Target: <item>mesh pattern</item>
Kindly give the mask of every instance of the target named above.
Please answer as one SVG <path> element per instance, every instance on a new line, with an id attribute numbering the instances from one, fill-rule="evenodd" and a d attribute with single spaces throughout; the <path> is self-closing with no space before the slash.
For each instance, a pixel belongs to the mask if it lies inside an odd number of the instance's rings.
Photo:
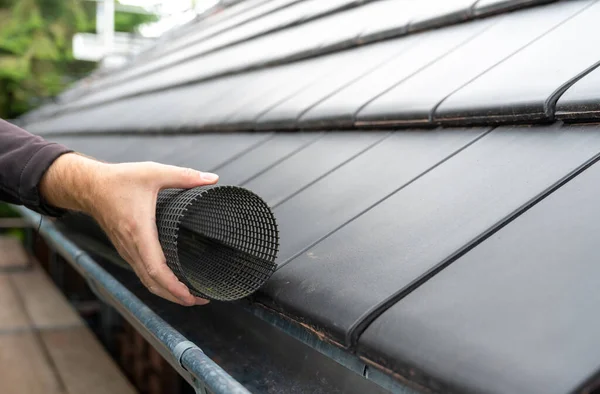
<path id="1" fill-rule="evenodd" d="M 176 189 L 163 190 L 159 194 L 157 202 L 157 223 L 159 238 L 169 266 L 180 280 L 188 286 L 193 294 L 200 297 L 223 301 L 236 300 L 250 295 L 263 285 L 276 269 L 275 259 L 278 251 L 278 234 L 276 222 L 272 212 L 264 201 L 253 193 L 242 188 L 229 186 L 208 186 L 188 190 Z"/>

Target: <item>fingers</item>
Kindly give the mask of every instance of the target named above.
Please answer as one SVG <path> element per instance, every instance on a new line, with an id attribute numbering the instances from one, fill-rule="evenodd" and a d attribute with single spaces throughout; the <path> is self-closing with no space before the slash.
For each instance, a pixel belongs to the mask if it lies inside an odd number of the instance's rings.
<path id="1" fill-rule="evenodd" d="M 175 303 L 185 306 L 199 305 L 195 299 L 197 297 L 186 298 L 184 299 L 180 297 L 176 296 L 164 288 L 149 275 L 145 266 L 140 263 L 135 264 L 131 264 L 136 274 L 139 278 L 142 283 L 151 293 Z"/>
<path id="2" fill-rule="evenodd" d="M 121 232 L 112 232 L 111 240 L 120 254 L 130 265 L 144 286 L 151 292 L 156 295 L 184 306 L 203 305 L 209 302 L 193 296 L 185 285 L 179 281 L 166 264 L 164 255 L 158 241 L 157 235 L 152 236 L 153 232 L 156 233 L 156 228 L 153 221 L 149 219 L 149 224 L 134 225 L 132 230 Z M 154 242 L 149 243 L 148 237 Z M 129 226 L 122 226 L 123 229 Z"/>
<path id="3" fill-rule="evenodd" d="M 167 165 L 159 165 L 153 172 L 154 179 L 160 182 L 160 188 L 182 188 L 187 189 L 200 186 L 213 184 L 218 181 L 218 175 L 210 173 L 197 171 L 189 168 L 184 168 Z"/>
<path id="4" fill-rule="evenodd" d="M 181 282 L 178 279 L 166 264 L 166 260 L 158 239 L 158 235 L 155 223 L 151 218 L 142 222 L 138 230 L 135 245 L 137 255 L 138 255 L 149 278 L 168 293 L 180 300 L 186 305 L 194 305 L 196 301 L 186 286 Z"/>
<path id="5" fill-rule="evenodd" d="M 187 286 L 178 279 L 168 266 L 158 238 L 155 216 L 157 192 L 165 188 L 189 188 L 217 183 L 218 178 L 216 174 L 203 173 L 190 169 L 152 163 L 131 163 L 114 165 L 107 170 L 102 178 L 105 192 L 97 194 L 94 206 L 100 207 L 89 211 L 102 226 L 121 255 L 131 266 L 141 281 L 152 293 L 173 302 L 186 306 L 207 304 L 208 300 L 193 296 Z"/>
<path id="6" fill-rule="evenodd" d="M 195 297 L 195 305 L 205 305 L 209 303 L 210 302 L 209 300 L 198 297 Z"/>
<path id="7" fill-rule="evenodd" d="M 190 299 L 184 301 L 169 293 L 153 280 L 148 273 L 146 268 L 138 254 L 134 254 L 134 258 L 128 250 L 129 246 L 125 245 L 122 241 L 117 238 L 111 240 L 112 241 L 120 255 L 128 262 L 144 286 L 153 294 L 184 306 L 201 305 L 194 298 L 193 303 Z"/>
<path id="8" fill-rule="evenodd" d="M 137 268 L 137 266 L 133 266 L 136 274 L 144 286 L 153 294 L 170 301 L 179 304 L 183 306 L 192 306 L 188 303 L 184 302 L 170 294 L 163 289 L 150 279 L 146 272 L 142 269 Z"/>

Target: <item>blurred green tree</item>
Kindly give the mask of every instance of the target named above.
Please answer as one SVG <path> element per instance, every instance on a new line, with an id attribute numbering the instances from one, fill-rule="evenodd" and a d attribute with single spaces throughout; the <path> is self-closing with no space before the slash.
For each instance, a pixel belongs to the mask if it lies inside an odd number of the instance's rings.
<path id="1" fill-rule="evenodd" d="M 71 47 L 73 35 L 78 32 L 95 32 L 95 3 L 81 0 L 0 0 L 0 118 L 14 118 L 25 112 L 45 98 L 54 96 L 61 92 L 69 83 L 86 75 L 95 67 L 94 63 L 77 60 L 73 58 Z M 139 25 L 156 20 L 157 16 L 140 13 L 126 13 L 117 11 L 115 17 L 115 31 L 133 32 Z"/>

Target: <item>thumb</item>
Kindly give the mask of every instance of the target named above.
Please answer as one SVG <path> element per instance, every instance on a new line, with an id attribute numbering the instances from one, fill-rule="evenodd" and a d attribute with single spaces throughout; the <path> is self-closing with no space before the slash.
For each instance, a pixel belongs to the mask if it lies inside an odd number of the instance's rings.
<path id="1" fill-rule="evenodd" d="M 161 165 L 157 175 L 160 182 L 160 189 L 169 188 L 182 188 L 187 189 L 200 186 L 215 184 L 218 180 L 218 175 L 211 173 L 198 171 L 193 169 L 166 165 Z"/>

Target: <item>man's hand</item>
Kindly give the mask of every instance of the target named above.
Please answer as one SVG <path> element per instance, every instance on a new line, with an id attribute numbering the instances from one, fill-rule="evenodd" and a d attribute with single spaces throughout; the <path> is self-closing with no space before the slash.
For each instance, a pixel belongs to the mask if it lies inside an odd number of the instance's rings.
<path id="1" fill-rule="evenodd" d="M 51 205 L 61 208 L 83 212 L 95 218 L 107 234 L 120 254 L 131 266 L 144 285 L 153 293 L 168 300 L 187 306 L 205 304 L 209 301 L 193 296 L 185 285 L 179 281 L 166 264 L 166 260 L 159 243 L 155 217 L 157 195 L 160 190 L 168 188 L 189 188 L 217 183 L 218 175 L 193 170 L 149 162 L 139 163 L 110 164 L 100 162 L 75 154 L 65 154 L 55 161 L 44 176 L 40 184 L 40 192 Z"/>

